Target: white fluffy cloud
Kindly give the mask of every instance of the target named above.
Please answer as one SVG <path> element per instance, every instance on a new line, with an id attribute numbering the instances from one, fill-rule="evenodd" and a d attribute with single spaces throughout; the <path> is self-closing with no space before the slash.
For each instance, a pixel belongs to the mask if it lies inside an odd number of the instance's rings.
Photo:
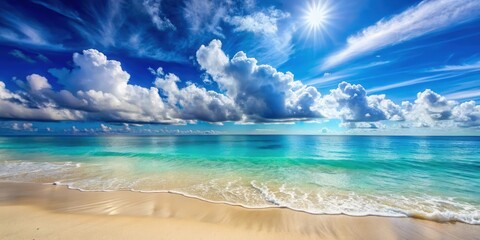
<path id="1" fill-rule="evenodd" d="M 34 74 L 27 76 L 27 78 L 26 78 L 31 91 L 40 91 L 44 89 L 51 89 L 51 86 L 46 78 L 37 74 Z"/>
<path id="2" fill-rule="evenodd" d="M 454 108 L 453 107 L 452 113 L 454 121 L 461 127 L 476 127 L 480 126 L 480 105 L 475 105 L 477 104 L 473 101 L 470 101 L 462 103 Z"/>
<path id="3" fill-rule="evenodd" d="M 341 119 L 345 122 L 375 122 L 383 120 L 402 120 L 404 119 L 401 107 L 397 105 L 383 95 L 375 95 L 367 96 L 366 90 L 360 84 L 354 85 L 345 82 L 341 82 L 336 89 L 330 90 L 330 94 L 325 96 L 322 100 L 324 109 L 324 115 L 331 117 L 337 117 Z"/>
<path id="4" fill-rule="evenodd" d="M 227 96 L 232 98 L 249 120 L 256 121 L 272 121 L 322 117 L 317 108 L 316 104 L 320 98 L 320 94 L 316 88 L 304 85 L 299 81 L 294 80 L 293 74 L 289 72 L 283 73 L 268 65 L 258 65 L 256 59 L 252 58 L 248 58 L 244 52 L 238 52 L 233 58 L 229 59 L 221 49 L 222 43 L 218 40 L 212 40 L 208 46 L 202 45 L 196 54 L 198 63 L 207 72 L 218 85 L 220 89 L 225 91 Z"/>
<path id="5" fill-rule="evenodd" d="M 445 97 L 438 94 L 429 89 L 426 90 L 417 94 L 417 98 L 413 104 L 409 102 L 403 102 L 402 105 L 407 120 L 420 127 L 445 126 L 472 127 L 480 126 L 480 106 L 473 101 L 471 101 L 460 103 L 456 101 L 446 99 Z"/>
<path id="6" fill-rule="evenodd" d="M 92 49 L 83 51 L 83 54 L 74 53 L 73 60 L 75 68 L 71 69 L 54 69 L 49 72 L 58 78 L 60 83 L 64 85 L 66 90 L 60 98 L 65 103 L 63 107 L 74 108 L 87 112 L 89 118 L 110 121 L 149 122 L 173 123 L 177 120 L 171 118 L 169 110 L 165 108 L 163 101 L 160 96 L 157 88 L 153 87 L 147 88 L 135 85 L 129 84 L 130 75 L 122 69 L 120 62 L 113 60 L 108 60 L 104 54 Z"/>
<path id="7" fill-rule="evenodd" d="M 198 120 L 210 122 L 235 121 L 240 120 L 241 116 L 241 112 L 237 108 L 232 99 L 222 94 L 212 91 L 207 91 L 205 88 L 196 86 L 195 84 L 191 84 L 185 87 L 180 89 L 177 84 L 180 80 L 174 73 L 164 74 L 162 69 L 160 67 L 156 72 L 157 76 L 154 83 L 167 97 L 167 103 L 172 108 L 178 107 L 182 110 L 176 112 L 176 117 L 186 120 Z"/>
<path id="8" fill-rule="evenodd" d="M 414 103 L 405 101 L 399 106 L 384 95 L 369 95 L 361 85 L 342 82 L 325 96 L 321 96 L 317 89 L 294 79 L 293 73 L 278 72 L 273 66 L 259 64 L 255 58 L 250 58 L 243 52 L 238 52 L 231 59 L 221 50 L 222 44 L 219 40 L 213 40 L 206 46 L 202 45 L 196 53 L 197 61 L 219 91 L 208 90 L 194 83 L 181 84 L 181 80 L 173 73 L 165 73 L 161 67 L 156 70 L 150 69 L 155 78 L 150 87 L 137 86 L 129 83 L 130 75 L 122 69 L 120 62 L 108 59 L 102 52 L 92 49 L 73 54 L 73 68 L 55 69 L 49 70 L 63 87 L 59 90 L 54 89 L 47 78 L 36 74 L 27 76 L 25 81 L 16 80 L 20 89 L 14 92 L 8 89 L 4 82 L 0 81 L 0 119 L 53 121 L 66 120 L 93 120 L 109 122 L 138 123 L 165 123 L 174 124 L 193 123 L 197 121 L 216 122 L 232 121 L 245 123 L 264 122 L 288 122 L 321 118 L 340 119 L 343 127 L 354 128 L 385 128 L 383 121 L 405 121 L 401 126 L 437 127 L 441 126 L 480 127 L 480 106 L 473 101 L 463 103 L 448 99 L 428 89 L 419 93 Z M 100 131 L 110 132 L 110 127 L 102 123 Z M 132 125 L 124 125 L 124 130 L 128 131 Z M 17 124 L 15 128 L 21 129 L 26 127 Z"/>
<path id="9" fill-rule="evenodd" d="M 242 115 L 231 98 L 219 93 L 192 84 L 180 89 L 176 83 L 181 80 L 174 74 L 164 74 L 161 68 L 155 72 L 156 78 L 153 86 L 148 88 L 129 84 L 130 75 L 122 69 L 120 62 L 108 59 L 104 54 L 96 50 L 91 49 L 73 55 L 73 69 L 51 69 L 50 73 L 55 76 L 65 88 L 59 91 L 54 91 L 46 78 L 36 74 L 28 75 L 26 83 L 20 82 L 25 90 L 18 93 L 13 93 L 6 89 L 4 83 L 0 81 L 0 104 L 3 108 L 0 114 L 1 118 L 43 120 L 90 120 L 128 122 L 174 123 L 183 123 L 188 120 L 198 120 L 210 122 L 239 121 Z M 164 93 L 165 99 L 160 96 L 160 92 Z"/>
<path id="10" fill-rule="evenodd" d="M 409 111 L 409 118 L 424 123 L 430 124 L 436 121 L 441 120 L 448 120 L 452 115 L 452 110 L 456 103 L 457 102 L 447 100 L 446 98 L 436 93 L 429 89 L 428 89 L 423 92 L 418 93 L 415 101 L 413 105 L 409 106 L 408 103 L 404 103 L 404 105 Z"/>
<path id="11" fill-rule="evenodd" d="M 113 129 L 112 128 L 104 124 L 100 124 L 101 131 L 104 132 L 109 132 Z"/>
<path id="12" fill-rule="evenodd" d="M 13 93 L 7 89 L 4 82 L 0 81 L 0 118 L 9 119 L 32 120 L 40 120 L 44 121 L 53 120 L 74 120 L 82 117 L 82 114 L 78 111 L 66 109 L 59 109 L 48 102 L 44 103 L 39 103 L 35 101 L 34 94 L 23 93 Z M 32 80 L 31 83 L 35 82 L 37 80 Z M 34 86 L 30 86 L 31 89 L 36 87 Z M 31 79 L 36 79 L 36 77 L 31 77 Z"/>
<path id="13" fill-rule="evenodd" d="M 86 50 L 81 54 L 75 53 L 73 57 L 74 69 L 54 69 L 49 71 L 59 79 L 59 83 L 63 85 L 64 89 L 57 92 L 52 89 L 46 78 L 36 74 L 28 75 L 24 92 L 12 93 L 6 89 L 4 83 L 0 82 L 0 91 L 2 111 L 0 113 L 0 117 L 7 118 L 41 120 L 92 120 L 138 122 L 176 123 L 182 120 L 171 118 L 169 109 L 165 109 L 163 101 L 155 87 L 146 88 L 139 86 L 128 84 L 130 75 L 122 69 L 119 62 L 112 60 L 108 60 L 106 56 L 94 49 Z"/>

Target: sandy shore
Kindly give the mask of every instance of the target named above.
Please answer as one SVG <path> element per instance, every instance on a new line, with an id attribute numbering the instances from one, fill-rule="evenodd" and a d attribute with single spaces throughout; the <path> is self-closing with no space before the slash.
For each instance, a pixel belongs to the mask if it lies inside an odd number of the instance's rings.
<path id="1" fill-rule="evenodd" d="M 57 186 L 40 184 L 0 183 L 0 239 L 480 239 L 480 226 L 457 223 L 440 223 L 409 218 L 367 217 L 354 217 L 338 215 L 314 215 L 281 208 L 259 209 L 246 209 L 242 207 L 213 203 L 169 193 L 141 193 L 125 191 L 109 192 L 82 192 L 75 190 L 70 190 L 63 186 Z"/>

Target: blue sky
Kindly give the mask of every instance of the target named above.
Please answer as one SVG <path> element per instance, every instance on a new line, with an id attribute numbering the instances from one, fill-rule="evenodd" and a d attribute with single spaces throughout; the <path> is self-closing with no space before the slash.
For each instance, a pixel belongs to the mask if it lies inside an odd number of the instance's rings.
<path id="1" fill-rule="evenodd" d="M 480 135 L 480 129 L 480 43 L 480 0 L 394 1 L 369 0 L 349 1 L 257 1 L 253 0 L 225 1 L 203 0 L 171 1 L 167 0 L 121 1 L 7 1 L 0 2 L 0 133 L 5 134 L 240 134 L 365 134 Z"/>

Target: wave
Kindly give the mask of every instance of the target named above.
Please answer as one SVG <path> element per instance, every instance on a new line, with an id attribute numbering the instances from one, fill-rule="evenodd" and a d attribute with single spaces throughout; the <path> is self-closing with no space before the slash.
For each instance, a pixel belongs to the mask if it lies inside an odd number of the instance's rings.
<path id="1" fill-rule="evenodd" d="M 326 201 L 321 208 L 313 203 L 309 204 L 306 195 L 298 197 L 296 194 L 290 193 L 293 201 L 279 198 L 270 190 L 266 184 L 251 181 L 252 188 L 259 192 L 261 197 L 269 204 L 250 204 L 246 202 L 234 202 L 226 200 L 214 200 L 198 195 L 200 194 L 171 189 L 157 190 L 145 190 L 132 188 L 128 189 L 87 189 L 75 186 L 75 183 L 68 183 L 56 182 L 53 184 L 67 186 L 68 188 L 86 192 L 91 191 L 95 192 L 98 191 L 106 192 L 115 191 L 128 191 L 144 193 L 171 193 L 212 203 L 233 205 L 251 209 L 280 208 L 285 208 L 301 212 L 318 215 L 344 215 L 360 217 L 365 216 L 400 217 L 408 217 L 433 221 L 438 222 L 461 222 L 476 225 L 480 224 L 480 211 L 472 205 L 456 202 L 450 202 L 451 205 L 457 207 L 458 211 L 437 210 L 430 208 L 430 210 L 420 210 L 426 208 L 425 199 L 423 204 L 417 204 L 418 199 L 415 201 L 410 198 L 403 198 L 402 202 L 409 206 L 417 205 L 418 209 L 397 208 L 383 204 L 372 199 L 388 199 L 392 201 L 398 202 L 398 197 L 390 196 L 367 196 L 369 197 L 360 196 L 354 193 L 351 194 L 349 200 L 342 200 L 334 197 Z M 447 201 L 430 197 L 429 196 L 431 202 Z M 306 207 L 300 207 L 295 203 L 303 202 Z"/>
<path id="2" fill-rule="evenodd" d="M 148 177 L 136 175 L 114 175 L 111 170 L 101 165 L 83 164 L 71 162 L 39 162 L 5 161 L 0 163 L 0 182 L 37 182 L 66 186 L 70 189 L 85 191 L 129 191 L 147 193 L 157 192 L 162 193 L 172 193 L 213 203 L 225 204 L 253 209 L 274 208 L 286 208 L 311 214 L 363 216 L 409 217 L 441 222 L 461 222 L 469 224 L 480 224 L 480 207 L 472 203 L 462 201 L 452 197 L 445 197 L 424 195 L 407 195 L 400 193 L 383 194 L 379 193 L 372 194 L 359 191 L 343 191 L 336 189 L 324 189 L 318 186 L 312 190 L 290 183 L 274 183 L 267 181 L 253 180 L 245 183 L 241 178 L 226 181 L 213 179 L 209 179 L 204 182 L 185 184 L 189 187 L 168 187 L 169 182 L 160 184 L 159 180 L 163 176 L 156 176 L 155 180 L 148 179 Z M 144 185 L 145 181 L 153 182 L 153 185 Z"/>

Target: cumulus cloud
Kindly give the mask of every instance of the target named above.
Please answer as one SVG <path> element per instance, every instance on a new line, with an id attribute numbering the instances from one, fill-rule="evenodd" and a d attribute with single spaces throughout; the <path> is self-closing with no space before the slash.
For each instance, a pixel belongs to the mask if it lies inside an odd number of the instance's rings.
<path id="1" fill-rule="evenodd" d="M 480 126 L 480 105 L 476 105 L 475 101 L 470 101 L 462 103 L 454 108 L 453 107 L 452 113 L 454 121 L 461 127 L 476 127 Z"/>
<path id="2" fill-rule="evenodd" d="M 415 6 L 408 9 L 403 12 L 388 19 L 383 19 L 375 24 L 364 29 L 356 35 L 349 37 L 345 48 L 327 58 L 322 67 L 326 69 L 333 67 L 359 56 L 373 52 L 386 47 L 394 45 L 437 31 L 472 20 L 480 16 L 480 1 L 476 0 L 465 0 L 461 1 L 455 0 L 445 0 L 429 1 L 425 0 Z"/>
<path id="3" fill-rule="evenodd" d="M 112 128 L 104 124 L 100 124 L 101 130 L 103 132 L 109 132 L 113 129 Z"/>
<path id="4" fill-rule="evenodd" d="M 75 53 L 73 57 L 74 69 L 53 69 L 49 72 L 58 78 L 60 83 L 66 87 L 61 99 L 68 99 L 68 101 L 63 101 L 66 107 L 78 109 L 89 113 L 88 117 L 99 120 L 112 121 L 151 122 L 169 123 L 176 121 L 169 117 L 169 112 L 164 105 L 157 88 L 153 87 L 147 88 L 135 85 L 129 84 L 130 75 L 122 69 L 120 62 L 113 60 L 108 60 L 104 54 L 96 50 L 91 49 L 83 51 L 83 54 Z"/>
<path id="5" fill-rule="evenodd" d="M 154 76 L 151 87 L 138 86 L 130 83 L 130 76 L 122 67 L 120 62 L 108 59 L 102 52 L 92 49 L 73 54 L 73 64 L 72 68 L 51 69 L 50 73 L 58 79 L 59 89 L 54 88 L 47 78 L 37 74 L 28 75 L 25 80 L 15 80 L 21 90 L 13 91 L 9 90 L 4 82 L 0 81 L 0 118 L 31 121 L 90 120 L 123 123 L 123 131 L 130 131 L 130 126 L 139 126 L 135 123 L 156 123 L 177 124 L 194 123 L 201 121 L 220 124 L 226 121 L 241 123 L 290 123 L 321 118 L 340 119 L 345 128 L 385 128 L 383 121 L 405 121 L 401 126 L 433 127 L 437 126 L 480 127 L 480 106 L 473 101 L 461 103 L 447 98 L 428 89 L 418 94 L 416 100 L 412 102 L 405 101 L 399 106 L 384 95 L 368 95 L 362 85 L 343 82 L 323 97 L 315 87 L 306 85 L 295 79 L 293 73 L 277 71 L 273 66 L 259 64 L 255 58 L 248 57 L 244 52 L 238 52 L 231 58 L 223 52 L 221 40 L 213 40 L 207 45 L 202 45 L 196 53 L 197 61 L 209 79 L 218 86 L 219 91 L 209 90 L 190 81 L 182 82 L 178 76 L 172 73 L 165 73 L 162 68 L 149 69 Z M 100 131 L 111 132 L 111 128 L 102 122 Z M 28 125 L 17 124 L 11 128 L 28 129 Z M 72 127 L 69 132 L 87 132 Z"/>
<path id="6" fill-rule="evenodd" d="M 7 119 L 36 120 L 46 121 L 65 120 L 73 120 L 81 118 L 82 114 L 78 111 L 66 109 L 59 109 L 54 105 L 48 103 L 39 103 L 34 100 L 35 95 L 27 93 L 14 93 L 7 89 L 4 82 L 0 81 L 0 118 Z"/>
<path id="7" fill-rule="evenodd" d="M 31 91 L 40 91 L 44 89 L 51 89 L 51 86 L 46 78 L 37 74 L 34 74 L 27 76 L 27 81 Z"/>
<path id="8" fill-rule="evenodd" d="M 50 120 L 89 120 L 127 122 L 167 123 L 184 123 L 190 120 L 198 120 L 210 122 L 237 121 L 243 116 L 232 99 L 223 94 L 207 90 L 194 84 L 189 84 L 181 89 L 177 84 L 180 80 L 175 74 L 164 74 L 161 68 L 156 70 L 150 69 L 156 76 L 155 85 L 148 88 L 140 86 L 129 84 L 130 75 L 122 69 L 120 62 L 108 59 L 104 54 L 96 50 L 91 49 L 73 55 L 73 68 L 51 69 L 50 73 L 56 77 L 64 89 L 58 91 L 54 91 L 46 78 L 37 74 L 28 75 L 25 82 L 18 83 L 25 90 L 13 93 L 6 89 L 4 83 L 0 81 L 0 106 L 3 106 L 0 117 L 13 119 Z M 160 96 L 161 91 L 165 99 Z"/>
<path id="9" fill-rule="evenodd" d="M 235 121 L 240 120 L 241 116 L 241 112 L 240 112 L 232 99 L 220 93 L 213 91 L 208 91 L 204 88 L 193 84 L 189 84 L 185 87 L 180 89 L 176 83 L 181 81 L 176 75 L 171 73 L 167 74 L 163 74 L 163 69 L 160 68 L 153 72 L 157 75 L 154 83 L 167 97 L 167 102 L 171 108 L 179 107 L 182 111 L 177 111 L 175 116 L 185 120 L 198 120 L 210 122 Z"/>
<path id="10" fill-rule="evenodd" d="M 445 126 L 472 127 L 480 126 L 480 106 L 475 103 L 475 101 L 471 101 L 460 103 L 456 101 L 448 99 L 436 93 L 429 89 L 418 93 L 416 100 L 412 103 L 406 101 L 401 104 L 407 120 L 420 127 Z"/>
<path id="11" fill-rule="evenodd" d="M 300 81 L 294 80 L 293 74 L 289 72 L 283 73 L 268 65 L 258 65 L 256 58 L 250 58 L 243 52 L 238 52 L 233 58 L 229 59 L 221 48 L 222 44 L 220 40 L 212 40 L 208 46 L 202 45 L 196 53 L 198 64 L 208 73 L 221 89 L 225 91 L 227 96 L 232 98 L 249 120 L 254 121 L 271 121 L 310 118 L 316 118 L 321 117 L 316 105 L 321 94 L 314 87 L 303 85 Z"/>
<path id="12" fill-rule="evenodd" d="M 429 89 L 418 93 L 416 99 L 413 104 L 406 102 L 402 103 L 403 106 L 407 113 L 408 120 L 416 122 L 422 126 L 430 126 L 434 125 L 438 121 L 447 120 L 451 118 L 452 114 L 452 110 L 456 103 L 455 101 L 449 101 L 444 97 L 436 93 Z"/>
<path id="13" fill-rule="evenodd" d="M 147 88 L 129 84 L 130 75 L 122 69 L 119 62 L 107 59 L 105 55 L 95 50 L 86 50 L 81 54 L 75 53 L 73 57 L 73 69 L 55 69 L 49 70 L 65 88 L 59 91 L 54 91 L 46 78 L 36 74 L 29 75 L 23 92 L 13 93 L 6 89 L 4 83 L 0 81 L 0 91 L 2 111 L 0 113 L 0 117 L 18 119 L 55 120 L 90 120 L 113 121 L 170 123 L 175 123 L 182 120 L 169 118 L 169 109 L 166 109 L 156 87 Z"/>
<path id="14" fill-rule="evenodd" d="M 336 89 L 330 90 L 330 94 L 325 96 L 322 100 L 323 101 L 324 111 L 325 115 L 332 117 L 337 117 L 341 119 L 345 122 L 375 122 L 383 120 L 403 120 L 404 118 L 401 108 L 383 95 L 372 95 L 368 96 L 366 90 L 359 84 L 355 85 L 349 84 L 351 83 L 341 82 Z"/>

